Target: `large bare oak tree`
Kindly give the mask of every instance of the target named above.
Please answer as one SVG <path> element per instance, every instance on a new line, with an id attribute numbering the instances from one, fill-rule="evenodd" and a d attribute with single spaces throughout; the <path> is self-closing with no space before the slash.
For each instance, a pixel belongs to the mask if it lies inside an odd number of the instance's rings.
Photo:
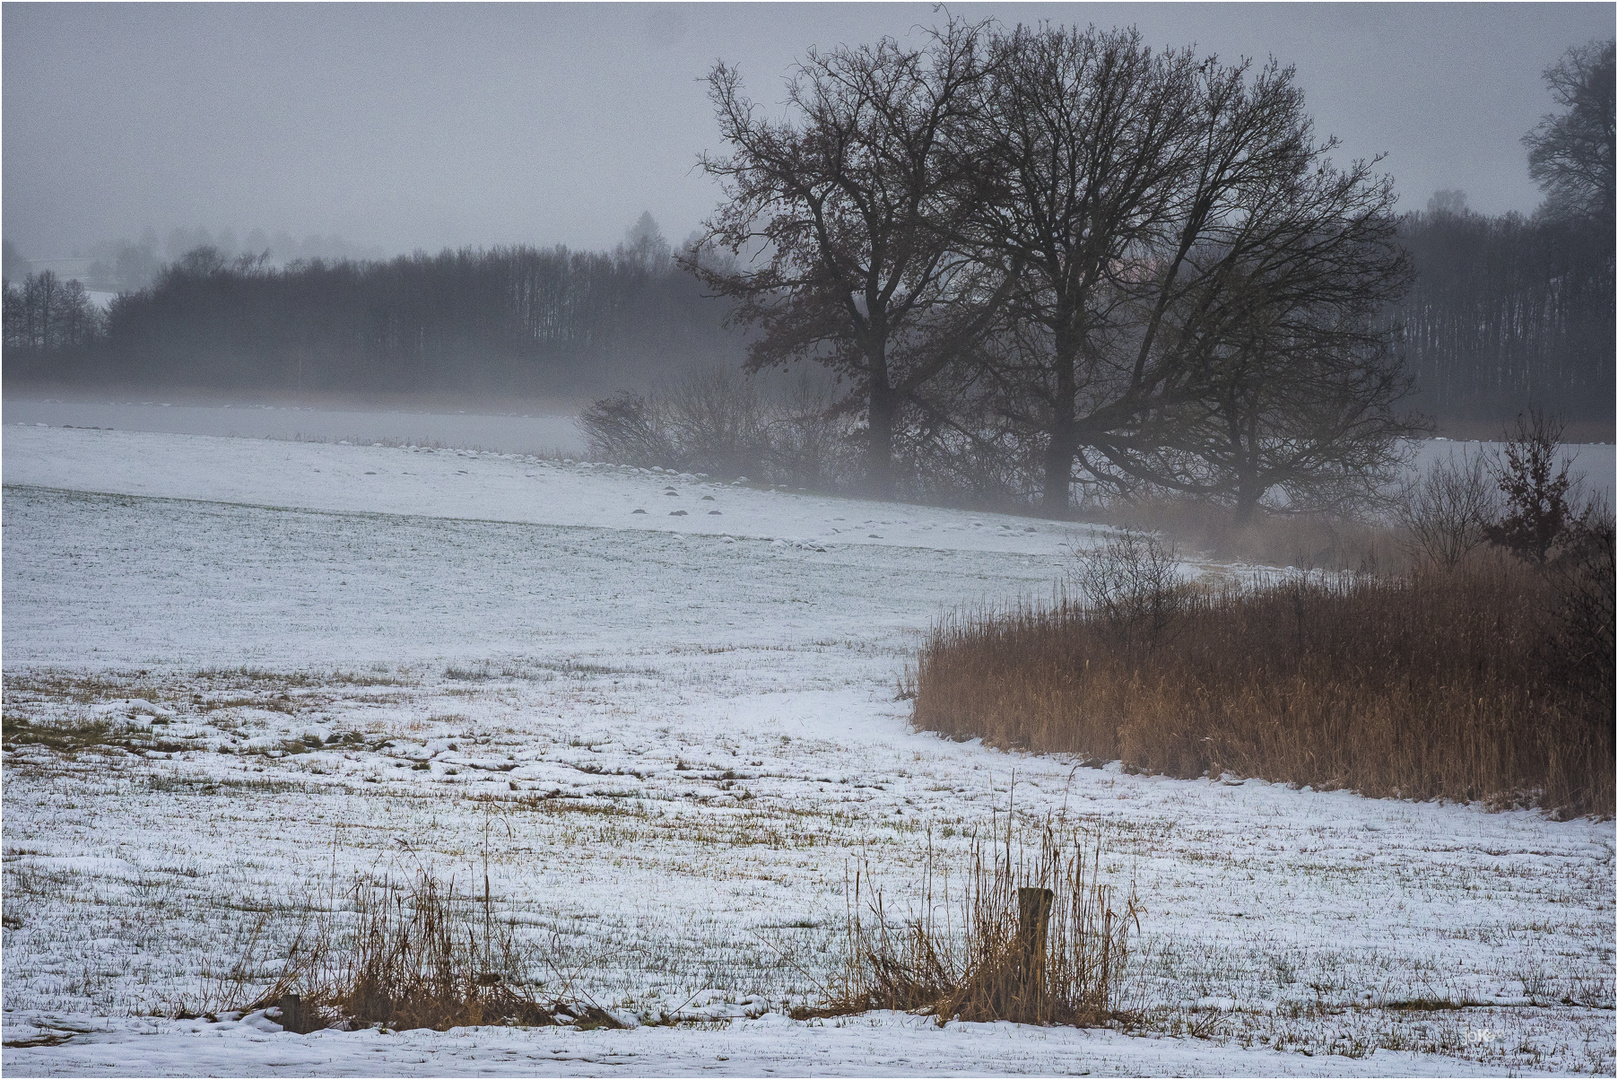
<path id="1" fill-rule="evenodd" d="M 1249 515 L 1267 490 L 1281 485 L 1296 499 L 1385 469 L 1408 428 L 1392 408 L 1404 388 L 1378 313 L 1404 284 L 1403 259 L 1395 241 L 1392 186 L 1362 162 L 1340 170 L 1328 160 L 1335 143 L 1316 140 L 1290 68 L 1198 61 L 1186 52 L 1152 55 L 1135 32 L 1018 28 L 996 39 L 982 122 L 998 183 L 975 205 L 973 243 L 1020 277 L 1008 303 L 999 366 L 1008 406 L 1044 444 L 1044 506 L 1053 514 L 1066 512 L 1075 475 L 1116 491 L 1149 486 L 1221 496 Z"/>
<path id="2" fill-rule="evenodd" d="M 826 364 L 850 382 L 866 416 L 866 477 L 872 494 L 892 494 L 895 431 L 904 402 L 951 361 L 951 313 L 974 267 L 947 242 L 951 224 L 975 195 L 971 166 L 956 147 L 982 75 L 978 28 L 952 21 L 922 48 L 907 48 L 890 38 L 871 46 L 810 53 L 788 82 L 785 119 L 774 119 L 742 94 L 739 73 L 721 63 L 709 76 L 710 93 L 730 154 L 704 156 L 702 166 L 724 184 L 726 200 L 709 224 L 710 240 L 736 254 L 753 253 L 753 262 L 715 268 L 690 255 L 687 264 L 718 292 L 736 300 L 735 318 L 757 329 L 748 360 L 752 371 L 806 360 Z"/>

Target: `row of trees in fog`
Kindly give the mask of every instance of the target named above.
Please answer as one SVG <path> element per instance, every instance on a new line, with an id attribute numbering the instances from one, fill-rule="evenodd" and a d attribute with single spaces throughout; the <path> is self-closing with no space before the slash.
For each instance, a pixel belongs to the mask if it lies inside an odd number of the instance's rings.
<path id="1" fill-rule="evenodd" d="M 202 226 L 173 228 L 161 244 L 155 230 L 149 228 L 137 239 L 120 238 L 99 243 L 66 259 L 31 260 L 9 240 L 4 241 L 4 275 L 7 280 L 20 283 L 33 273 L 53 270 L 61 277 L 63 264 L 83 265 L 82 282 L 88 290 L 112 293 L 137 291 L 153 285 L 165 264 L 175 262 L 190 251 L 204 247 L 214 248 L 231 261 L 242 255 L 265 256 L 265 261 L 280 266 L 319 259 L 329 262 L 380 256 L 380 251 L 355 246 L 336 236 L 309 235 L 299 242 L 283 229 L 271 234 L 257 227 L 239 239 L 235 231 L 227 227 L 214 234 Z"/>
<path id="2" fill-rule="evenodd" d="M 523 390 L 534 392 L 601 389 L 614 376 L 641 375 L 646 365 L 736 354 L 732 336 L 721 327 L 723 311 L 691 276 L 672 266 L 667 245 L 648 218 L 613 255 L 522 247 L 454 251 L 369 262 L 301 262 L 279 269 L 252 255 L 229 259 L 213 248 L 198 248 L 163 268 L 152 288 L 119 295 L 106 312 L 98 346 L 72 356 L 12 354 L 11 369 L 189 386 L 309 390 Z M 8 299 L 7 346 L 29 347 L 20 332 L 14 335 Z M 18 296 L 35 289 L 31 276 Z"/>
<path id="3" fill-rule="evenodd" d="M 1528 401 L 1579 418 L 1610 419 L 1614 392 L 1614 215 L 1615 61 L 1613 40 L 1574 47 L 1544 75 L 1559 110 L 1524 136 L 1530 174 L 1546 192 L 1545 204 L 1531 220 L 1513 214 L 1493 219 L 1466 212 L 1462 192 L 1438 193 L 1424 215 L 1413 215 L 1404 223 L 1403 240 L 1419 273 L 1397 313 L 1404 328 L 1403 347 L 1423 408 L 1442 417 L 1494 418 Z"/>
<path id="4" fill-rule="evenodd" d="M 1410 215 L 1401 223 L 1401 239 L 1417 272 L 1394 313 L 1401 330 L 1399 344 L 1415 386 L 1414 403 L 1427 413 L 1440 418 L 1498 421 L 1531 402 L 1571 419 L 1610 420 L 1614 395 L 1614 285 L 1612 227 L 1548 215 L 1492 217 L 1435 206 L 1426 213 Z"/>

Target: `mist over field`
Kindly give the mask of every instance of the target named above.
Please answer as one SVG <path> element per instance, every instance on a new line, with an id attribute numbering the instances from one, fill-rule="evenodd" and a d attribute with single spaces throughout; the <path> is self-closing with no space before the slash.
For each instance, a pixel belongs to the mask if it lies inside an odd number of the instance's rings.
<path id="1" fill-rule="evenodd" d="M 1615 858 L 1614 56 L 1610 7 L 1594 5 L 682 5 L 7 5 L 0 10 L 4 193 L 0 787 L 0 1064 L 9 1075 L 482 1075 L 1613 1075 L 1618 1041 Z"/>

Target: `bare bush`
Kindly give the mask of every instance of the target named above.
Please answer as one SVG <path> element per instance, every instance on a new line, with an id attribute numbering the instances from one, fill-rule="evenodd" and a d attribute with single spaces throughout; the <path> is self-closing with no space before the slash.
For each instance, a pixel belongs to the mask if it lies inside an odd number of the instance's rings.
<path id="1" fill-rule="evenodd" d="M 664 423 L 656 400 L 636 392 L 625 391 L 611 397 L 595 401 L 581 413 L 580 422 L 586 432 L 589 454 L 595 459 L 644 468 L 654 466 L 672 466 L 678 454 Z"/>
<path id="2" fill-rule="evenodd" d="M 1152 535 L 1126 530 L 1077 555 L 1078 566 L 1071 576 L 1089 611 L 1097 614 L 1116 635 L 1145 634 L 1149 640 L 1156 640 L 1183 604 L 1189 590 L 1178 574 L 1178 552 Z"/>
<path id="3" fill-rule="evenodd" d="M 1123 897 L 1100 878 L 1101 847 L 1047 820 L 1035 851 L 1013 850 L 1012 817 L 1008 812 L 1004 833 L 974 840 L 969 873 L 952 893 L 948 874 L 937 867 L 931 846 L 911 917 L 895 917 L 882 891 L 863 891 L 859 871 L 850 884 L 844 977 L 830 1002 L 801 1015 L 835 1015 L 877 1009 L 912 1011 L 934 1016 L 940 1024 L 953 1020 L 1094 1026 L 1117 1020 L 1129 953 L 1129 926 L 1138 924 L 1138 906 L 1133 888 Z"/>
<path id="4" fill-rule="evenodd" d="M 1495 488 L 1486 458 L 1481 454 L 1463 453 L 1435 463 L 1426 473 L 1408 480 L 1400 487 L 1394 506 L 1395 521 L 1406 535 L 1408 547 L 1413 556 L 1450 569 L 1488 540 L 1487 531 L 1500 513 Z"/>
<path id="5" fill-rule="evenodd" d="M 764 399 L 757 384 L 736 372 L 721 368 L 698 369 L 663 388 L 660 398 L 662 422 L 682 469 L 729 477 L 750 475 L 762 478 L 774 459 L 773 430 L 781 424 L 780 412 Z"/>
<path id="6" fill-rule="evenodd" d="M 724 368 L 698 368 L 645 393 L 626 392 L 594 402 L 580 415 L 592 458 L 640 467 L 656 466 L 732 478 L 740 477 L 798 486 L 833 487 L 852 476 L 855 450 L 849 422 L 834 410 L 825 389 L 805 379 L 770 393 L 755 380 Z"/>

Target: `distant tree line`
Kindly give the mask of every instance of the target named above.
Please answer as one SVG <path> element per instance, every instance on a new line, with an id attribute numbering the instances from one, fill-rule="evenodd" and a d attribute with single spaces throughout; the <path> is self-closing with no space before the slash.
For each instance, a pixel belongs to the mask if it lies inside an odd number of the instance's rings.
<path id="1" fill-rule="evenodd" d="M 60 277 L 78 277 L 91 292 L 115 293 L 139 291 L 153 285 L 166 262 L 170 264 L 196 248 L 214 247 L 231 262 L 243 254 L 262 255 L 267 264 L 282 267 L 294 262 L 321 259 L 327 262 L 382 258 L 383 252 L 348 243 L 338 236 L 309 235 L 299 242 L 283 229 L 272 234 L 256 227 L 241 237 L 232 229 L 225 228 L 216 233 L 200 226 L 173 228 L 161 243 L 155 230 L 148 228 L 137 239 L 119 238 L 94 244 L 66 259 L 29 260 L 10 239 L 4 241 L 4 279 L 21 284 L 28 274 L 51 268 Z M 70 274 L 64 268 L 67 264 L 83 268 Z"/>
<path id="2" fill-rule="evenodd" d="M 4 291 L 4 340 L 8 365 L 14 362 L 26 364 L 32 357 L 61 357 L 81 354 L 100 339 L 105 323 L 104 314 L 92 301 L 84 285 L 78 280 L 62 281 L 54 272 L 47 270 L 28 276 L 15 288 L 7 281 Z"/>
<path id="3" fill-rule="evenodd" d="M 1404 226 L 1404 243 L 1412 252 L 1418 275 L 1399 312 L 1404 325 L 1404 351 L 1425 411 L 1449 418 L 1495 418 L 1528 402 L 1570 418 L 1613 420 L 1613 323 L 1613 226 L 1615 222 L 1615 70 L 1612 39 L 1575 46 L 1545 72 L 1545 81 L 1561 112 L 1549 113 L 1523 138 L 1530 174 L 1545 192 L 1545 203 L 1531 220 L 1509 214 L 1494 220 L 1467 213 L 1459 193 L 1439 193 L 1426 214 L 1412 216 Z"/>
<path id="4" fill-rule="evenodd" d="M 1615 85 L 1614 41 L 1572 47 L 1543 75 L 1561 112 L 1549 114 L 1524 138 L 1530 174 L 1545 190 L 1545 203 L 1531 219 L 1511 214 L 1492 219 L 1466 211 L 1462 192 L 1438 192 L 1426 213 L 1408 217 L 1400 231 L 1416 270 L 1413 286 L 1396 312 L 1403 325 L 1402 345 L 1422 408 L 1442 418 L 1496 419 L 1530 403 L 1575 419 L 1612 420 L 1615 389 L 1614 229 Z"/>
<path id="5" fill-rule="evenodd" d="M 616 379 L 699 358 L 738 359 L 736 335 L 722 326 L 723 308 L 670 260 L 667 242 L 644 222 L 640 235 L 610 254 L 521 247 L 452 251 L 365 262 L 312 260 L 274 269 L 263 257 L 227 258 L 212 247 L 197 248 L 162 269 L 152 287 L 119 295 L 88 335 L 74 338 L 38 330 L 42 275 L 31 275 L 20 288 L 7 287 L 7 374 L 220 388 L 383 391 L 504 390 L 535 393 L 600 390 Z"/>
<path id="6" fill-rule="evenodd" d="M 1529 219 L 1513 214 L 1496 217 L 1437 208 L 1405 218 L 1399 233 L 1415 268 L 1411 287 L 1396 308 L 1402 353 L 1415 385 L 1414 405 L 1440 419 L 1498 421 L 1531 403 L 1573 420 L 1612 420 L 1615 389 L 1614 251 L 1611 228 L 1599 229 L 1586 222 L 1541 214 Z"/>

